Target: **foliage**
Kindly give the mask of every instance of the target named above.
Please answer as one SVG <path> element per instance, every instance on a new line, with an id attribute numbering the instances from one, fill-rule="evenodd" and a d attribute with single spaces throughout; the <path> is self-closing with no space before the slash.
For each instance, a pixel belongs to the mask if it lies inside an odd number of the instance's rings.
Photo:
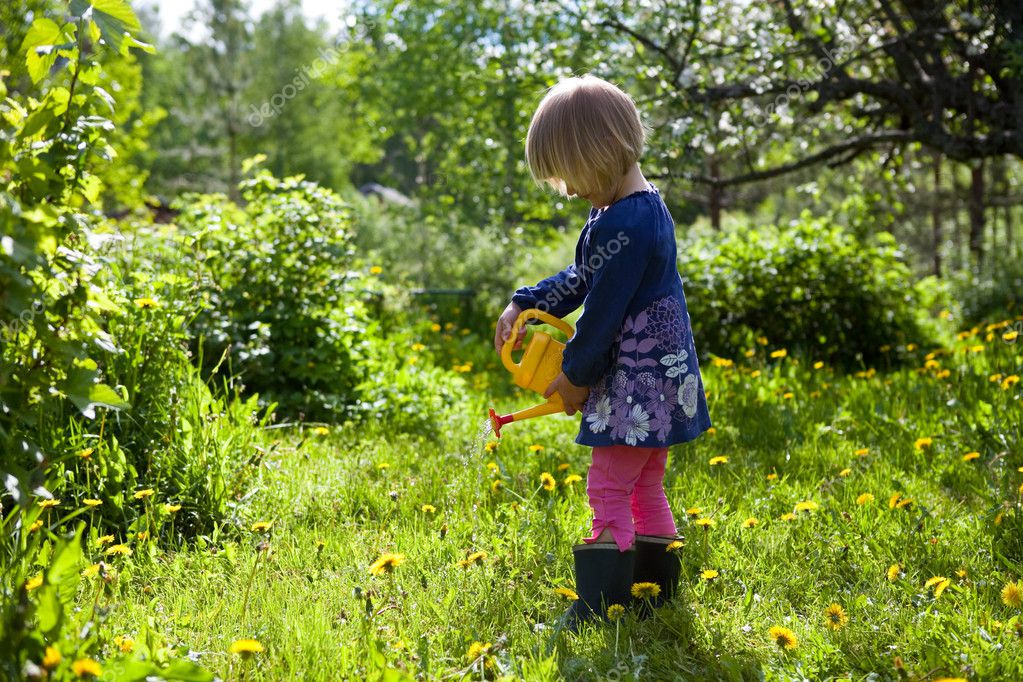
<path id="1" fill-rule="evenodd" d="M 876 365 L 896 357 L 888 352 L 901 346 L 932 342 L 933 332 L 917 318 L 922 295 L 891 236 L 880 234 L 873 244 L 860 241 L 831 222 L 804 217 L 788 227 L 751 229 L 699 239 L 691 245 L 680 245 L 679 268 L 686 286 L 688 307 L 699 350 L 733 358 L 753 347 L 757 338 L 770 345 L 850 367 Z"/>
<path id="2" fill-rule="evenodd" d="M 953 274 L 952 280 L 955 300 L 961 311 L 964 324 L 973 324 L 986 320 L 1009 314 L 1018 315 L 1023 307 L 1023 261 L 1008 254 L 994 257 L 985 271 L 967 270 Z"/>

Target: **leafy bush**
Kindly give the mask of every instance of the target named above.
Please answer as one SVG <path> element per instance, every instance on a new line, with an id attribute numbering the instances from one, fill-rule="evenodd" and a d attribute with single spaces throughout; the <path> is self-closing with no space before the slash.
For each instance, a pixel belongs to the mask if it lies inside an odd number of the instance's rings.
<path id="1" fill-rule="evenodd" d="M 700 238 L 694 243 L 680 246 L 679 268 L 685 282 L 689 311 L 700 350 L 731 358 L 755 346 L 756 340 L 766 338 L 773 348 L 782 347 L 845 366 L 871 366 L 890 357 L 885 351 L 905 343 L 929 344 L 934 333 L 924 322 L 920 304 L 923 296 L 892 237 L 882 232 L 872 244 L 864 243 L 834 224 L 806 217 L 785 228 L 771 227 Z"/>
<path id="2" fill-rule="evenodd" d="M 954 296 L 954 300 L 958 303 L 964 325 L 979 323 L 985 321 L 1020 315 L 1023 308 L 1023 260 L 995 256 L 982 272 L 966 270 L 955 273 L 952 277 Z"/>
<path id="3" fill-rule="evenodd" d="M 353 281 L 355 274 L 349 271 L 353 222 L 348 206 L 331 191 L 297 178 L 278 179 L 263 171 L 241 185 L 246 205 L 237 206 L 221 195 L 185 195 L 175 204 L 181 211 L 177 225 L 185 232 L 184 248 L 192 254 L 204 305 L 190 327 L 206 373 L 221 365 L 247 390 L 279 404 L 284 414 L 312 419 L 335 419 L 345 414 L 346 406 L 354 402 L 363 376 L 364 337 L 372 333 L 373 323 Z"/>

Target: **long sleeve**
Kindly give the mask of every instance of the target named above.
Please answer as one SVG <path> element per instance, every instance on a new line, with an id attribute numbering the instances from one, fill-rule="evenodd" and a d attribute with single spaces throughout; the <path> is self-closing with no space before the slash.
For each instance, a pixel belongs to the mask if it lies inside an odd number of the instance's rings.
<path id="1" fill-rule="evenodd" d="M 583 303 L 588 291 L 585 281 L 577 272 L 574 263 L 560 272 L 539 282 L 534 286 L 520 287 L 513 296 L 511 300 L 523 309 L 538 308 L 560 318 L 574 311 Z"/>
<path id="2" fill-rule="evenodd" d="M 568 342 L 564 353 L 562 369 L 568 379 L 577 386 L 594 386 L 613 361 L 611 355 L 616 338 L 622 326 L 629 306 L 641 285 L 656 244 L 656 237 L 650 223 L 650 217 L 641 211 L 621 215 L 614 213 L 606 214 L 592 227 L 588 245 L 584 250 L 582 261 L 589 270 L 587 279 L 589 288 L 584 311 L 577 322 L 575 335 Z"/>

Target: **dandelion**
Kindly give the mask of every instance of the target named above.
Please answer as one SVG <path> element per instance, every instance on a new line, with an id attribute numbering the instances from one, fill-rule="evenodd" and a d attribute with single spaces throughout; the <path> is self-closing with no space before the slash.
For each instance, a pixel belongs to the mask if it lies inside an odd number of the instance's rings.
<path id="1" fill-rule="evenodd" d="M 113 535 L 106 535 L 97 537 L 96 544 L 100 546 L 114 542 L 115 538 Z"/>
<path id="2" fill-rule="evenodd" d="M 963 455 L 962 458 L 963 461 L 967 462 L 980 458 L 980 453 L 975 451 L 973 452 L 969 452 Z"/>
<path id="3" fill-rule="evenodd" d="M 795 505 L 794 511 L 798 512 L 807 511 L 813 511 L 819 508 L 818 504 L 811 500 L 810 500 L 800 502 Z"/>
<path id="4" fill-rule="evenodd" d="M 566 486 L 570 486 L 582 480 L 581 476 L 577 474 L 570 474 L 564 479 L 563 484 Z"/>
<path id="5" fill-rule="evenodd" d="M 901 566 L 898 564 L 893 564 L 887 569 L 886 576 L 888 581 L 893 582 L 897 579 L 901 571 Z"/>
<path id="6" fill-rule="evenodd" d="M 44 525 L 42 519 L 38 519 L 32 523 L 29 528 L 29 533 L 37 531 Z"/>
<path id="7" fill-rule="evenodd" d="M 317 426 L 312 429 L 312 433 L 317 436 L 323 437 L 329 435 L 330 431 L 329 427 L 323 426 Z"/>
<path id="8" fill-rule="evenodd" d="M 102 505 L 102 501 L 97 499 L 87 498 L 83 500 L 83 504 L 89 507 L 96 507 Z"/>
<path id="9" fill-rule="evenodd" d="M 889 497 L 888 505 L 889 509 L 894 509 L 902 496 L 901 492 L 895 492 Z"/>
<path id="10" fill-rule="evenodd" d="M 165 513 L 172 514 L 177 512 L 181 510 L 182 506 L 179 504 L 168 504 L 163 505 L 163 509 Z"/>
<path id="11" fill-rule="evenodd" d="M 711 426 L 713 427 L 709 427 L 705 433 L 710 436 L 716 435 L 717 431 L 716 427 Z"/>
<path id="12" fill-rule="evenodd" d="M 31 591 L 36 589 L 43 584 L 43 579 L 41 574 L 29 578 L 26 582 L 25 587 L 26 591 Z"/>
<path id="13" fill-rule="evenodd" d="M 696 525 L 704 528 L 704 530 L 708 530 L 715 525 L 715 521 L 710 518 L 698 518 L 694 523 Z"/>
<path id="14" fill-rule="evenodd" d="M 898 500 L 895 507 L 900 509 L 911 505 L 914 501 L 910 498 L 903 498 Z"/>
<path id="15" fill-rule="evenodd" d="M 728 462 L 728 456 L 714 456 L 709 461 L 709 465 L 714 466 L 726 463 Z"/>
<path id="16" fill-rule="evenodd" d="M 793 631 L 787 628 L 778 626 L 774 626 L 769 629 L 769 636 L 779 648 L 789 650 L 795 649 L 798 645 L 798 641 Z"/>
<path id="17" fill-rule="evenodd" d="M 778 359 L 787 357 L 787 349 L 778 349 L 770 353 L 770 357 L 773 359 Z"/>
<path id="18" fill-rule="evenodd" d="M 132 638 L 123 636 L 116 636 L 113 640 L 113 642 L 119 649 L 123 653 L 130 653 L 134 646 L 134 642 Z"/>
<path id="19" fill-rule="evenodd" d="M 933 440 L 931 437 L 922 437 L 915 440 L 914 444 L 914 448 L 918 451 L 928 448 L 932 446 Z"/>
<path id="20" fill-rule="evenodd" d="M 1006 341 L 1014 341 L 1019 337 L 1019 332 L 1015 330 L 1004 333 L 1001 338 Z"/>
<path id="21" fill-rule="evenodd" d="M 42 667 L 48 670 L 51 670 L 59 665 L 62 659 L 60 652 L 54 646 L 47 646 L 45 652 L 44 656 L 41 662 Z"/>
<path id="22" fill-rule="evenodd" d="M 94 452 L 94 448 L 86 448 L 82 450 L 78 453 L 78 456 L 83 459 L 90 459 Z"/>
<path id="23" fill-rule="evenodd" d="M 104 555 L 117 555 L 128 556 L 132 554 L 132 550 L 125 544 L 115 544 L 105 550 Z"/>
<path id="24" fill-rule="evenodd" d="M 615 603 L 610 605 L 607 609 L 606 614 L 611 623 L 617 621 L 624 616 L 625 610 L 623 605 Z"/>
<path id="25" fill-rule="evenodd" d="M 559 587 L 554 589 L 555 594 L 569 601 L 573 601 L 579 598 L 577 593 L 573 590 L 569 588 L 563 587 Z"/>
<path id="26" fill-rule="evenodd" d="M 458 561 L 458 565 L 463 569 L 467 569 L 471 566 L 482 562 L 487 556 L 486 552 L 481 551 L 472 553 L 462 560 Z"/>
<path id="27" fill-rule="evenodd" d="M 159 303 L 155 299 L 147 297 L 139 298 L 133 300 L 135 304 L 139 309 L 154 309 L 159 307 Z"/>
<path id="28" fill-rule="evenodd" d="M 941 594 L 951 583 L 950 579 L 943 576 L 934 576 L 926 581 L 924 585 L 925 589 L 934 587 L 934 597 L 937 599 Z"/>
<path id="29" fill-rule="evenodd" d="M 533 444 L 528 447 L 529 451 L 534 453 L 543 451 L 545 449 L 543 445 Z"/>
<path id="30" fill-rule="evenodd" d="M 791 521 L 795 519 L 796 518 L 795 514 L 790 512 L 791 513 L 786 513 L 780 516 L 780 520 L 785 521 Z"/>
<path id="31" fill-rule="evenodd" d="M 1001 599 L 1004 604 L 1009 607 L 1019 609 L 1023 604 L 1023 591 L 1017 582 L 1008 582 L 1002 589 L 1000 593 Z"/>
<path id="32" fill-rule="evenodd" d="M 778 479 L 778 474 L 775 473 L 771 473 L 766 476 L 767 481 L 774 481 Z"/>
<path id="33" fill-rule="evenodd" d="M 146 489 L 140 490 L 134 493 L 133 498 L 139 500 L 146 499 L 154 494 L 154 490 L 150 488 L 151 489 Z"/>
<path id="34" fill-rule="evenodd" d="M 101 568 L 101 564 L 97 563 L 89 566 L 82 570 L 80 574 L 83 577 L 87 578 L 92 577 L 98 574 Z"/>
<path id="35" fill-rule="evenodd" d="M 421 507 L 421 513 L 432 514 L 436 512 L 436 506 L 429 504 L 423 504 Z"/>
<path id="36" fill-rule="evenodd" d="M 786 400 L 793 399 L 795 394 L 792 392 L 785 392 L 782 396 L 782 398 Z"/>
<path id="37" fill-rule="evenodd" d="M 372 266 L 371 266 L 369 271 L 371 275 L 378 275 L 382 273 L 384 269 L 380 266 L 376 265 Z"/>
<path id="38" fill-rule="evenodd" d="M 273 525 L 273 521 L 260 521 L 252 524 L 250 529 L 252 532 L 265 533 L 271 529 Z"/>
<path id="39" fill-rule="evenodd" d="M 498 478 L 492 481 L 491 486 L 492 492 L 497 492 L 503 488 L 503 484 L 502 480 Z"/>
<path id="40" fill-rule="evenodd" d="M 870 493 L 861 493 L 856 499 L 856 505 L 862 506 L 870 503 L 874 501 L 875 497 Z"/>
<path id="41" fill-rule="evenodd" d="M 852 473 L 852 469 L 850 468 L 844 468 L 839 472 L 839 476 L 842 477 L 847 477 Z"/>
<path id="42" fill-rule="evenodd" d="M 759 524 L 759 520 L 754 517 L 749 517 L 743 521 L 742 526 L 744 528 L 751 528 L 756 526 Z"/>
<path id="43" fill-rule="evenodd" d="M 390 468 L 391 465 L 387 462 L 382 462 L 377 464 L 377 466 L 378 470 L 382 470 Z"/>
<path id="44" fill-rule="evenodd" d="M 90 658 L 83 658 L 75 661 L 72 665 L 72 671 L 78 678 L 95 677 L 99 677 L 102 673 L 102 668 L 98 662 Z"/>
<path id="45" fill-rule="evenodd" d="M 825 623 L 828 628 L 836 631 L 842 628 L 848 622 L 848 617 L 842 606 L 836 603 L 832 603 L 824 610 L 825 619 Z"/>
<path id="46" fill-rule="evenodd" d="M 549 472 L 544 472 L 540 475 L 540 479 L 543 489 L 547 491 L 551 491 L 555 489 L 556 485 L 556 482 L 554 478 Z"/>
<path id="47" fill-rule="evenodd" d="M 817 361 L 813 363 L 813 369 L 818 370 L 819 370 L 823 368 L 825 363 L 822 361 Z"/>
<path id="48" fill-rule="evenodd" d="M 861 448 L 857 450 L 853 453 L 857 456 L 865 456 L 869 454 L 869 449 L 867 448 Z"/>
<path id="49" fill-rule="evenodd" d="M 390 573 L 395 568 L 405 561 L 405 554 L 400 554 L 385 553 L 372 563 L 369 569 L 369 573 L 375 577 L 384 573 Z"/>
<path id="50" fill-rule="evenodd" d="M 1006 390 L 1019 383 L 1020 377 L 1014 374 L 1006 377 L 1001 383 L 1001 389 Z"/>
<path id="51" fill-rule="evenodd" d="M 40 508 L 45 509 L 56 507 L 60 504 L 60 499 L 45 499 L 38 502 Z"/>
<path id="52" fill-rule="evenodd" d="M 433 323 L 431 326 L 431 331 L 435 332 L 439 332 L 443 329 L 441 325 L 437 323 Z"/>
<path id="53" fill-rule="evenodd" d="M 703 580 L 708 581 L 712 581 L 720 576 L 719 572 L 714 569 L 706 569 L 701 572 L 700 577 Z"/>
<path id="54" fill-rule="evenodd" d="M 558 463 L 557 470 L 558 472 L 562 472 L 567 471 L 570 466 L 568 462 Z"/>
<path id="55" fill-rule="evenodd" d="M 684 542 L 677 540 L 675 540 L 670 543 L 666 545 L 665 552 L 674 552 L 684 547 Z"/>
<path id="56" fill-rule="evenodd" d="M 470 646 L 465 656 L 472 664 L 482 659 L 485 668 L 493 668 L 494 665 L 493 658 L 489 653 L 492 647 L 491 643 L 485 643 L 474 641 Z"/>
<path id="57" fill-rule="evenodd" d="M 751 378 L 759 378 L 762 374 L 761 370 L 755 370 L 750 373 Z"/>
<path id="58" fill-rule="evenodd" d="M 631 589 L 631 593 L 634 598 L 641 599 L 651 599 L 657 597 L 660 593 L 660 587 L 657 583 L 649 582 L 637 582 L 632 585 Z"/>
<path id="59" fill-rule="evenodd" d="M 1003 378 L 1003 374 L 997 373 L 989 376 L 988 378 L 989 382 L 996 383 L 1000 382 Z"/>
<path id="60" fill-rule="evenodd" d="M 414 352 L 420 352 L 426 349 L 426 345 L 421 343 L 417 342 L 411 345 L 411 350 Z"/>
<path id="61" fill-rule="evenodd" d="M 698 507 L 692 507 L 686 510 L 686 514 L 691 517 L 698 517 L 702 512 L 702 508 Z"/>
<path id="62" fill-rule="evenodd" d="M 229 653 L 239 655 L 246 658 L 254 654 L 264 652 L 264 647 L 258 640 L 245 638 L 237 640 L 232 643 L 229 648 Z"/>

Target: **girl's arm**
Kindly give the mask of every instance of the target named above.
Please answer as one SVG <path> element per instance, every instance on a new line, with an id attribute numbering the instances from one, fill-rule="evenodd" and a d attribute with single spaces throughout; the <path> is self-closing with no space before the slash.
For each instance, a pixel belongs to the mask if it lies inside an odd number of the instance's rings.
<path id="1" fill-rule="evenodd" d="M 573 263 L 557 274 L 542 280 L 534 286 L 520 287 L 512 297 L 512 301 L 522 309 L 538 308 L 555 316 L 561 318 L 577 309 L 583 302 L 588 292 L 586 284 L 576 271 L 576 267 Z"/>
<path id="2" fill-rule="evenodd" d="M 590 269 L 588 298 L 583 312 L 577 322 L 575 335 L 568 341 L 564 352 L 562 370 L 569 381 L 577 387 L 594 386 L 614 360 L 610 355 L 628 308 L 642 281 L 654 249 L 656 240 L 652 224 L 653 218 L 644 211 L 620 216 L 613 213 L 606 214 L 592 229 L 589 247 L 585 256 L 585 265 Z"/>

